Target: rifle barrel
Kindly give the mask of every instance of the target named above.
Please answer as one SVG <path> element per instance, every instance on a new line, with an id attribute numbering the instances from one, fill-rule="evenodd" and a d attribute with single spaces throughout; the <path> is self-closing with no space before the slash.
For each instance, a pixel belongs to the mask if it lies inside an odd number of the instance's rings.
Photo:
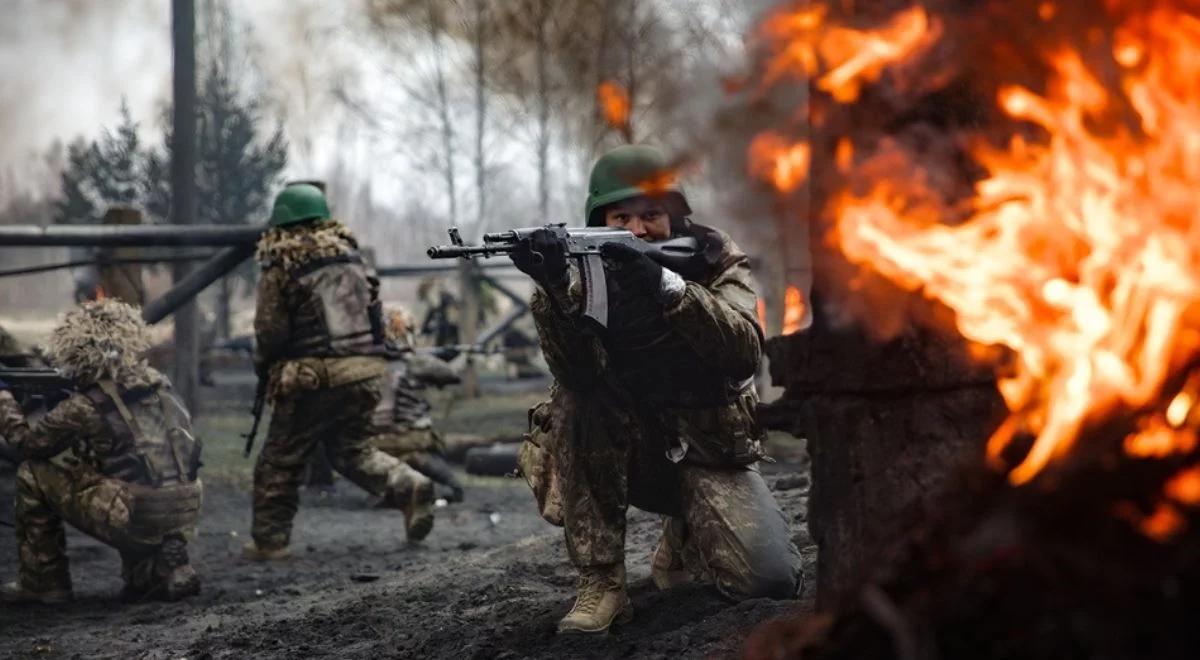
<path id="1" fill-rule="evenodd" d="M 429 247 L 426 254 L 432 259 L 467 258 L 475 256 L 489 257 L 494 255 L 510 253 L 514 246 L 509 244 L 490 244 L 475 246 L 460 246 L 454 245 Z"/>

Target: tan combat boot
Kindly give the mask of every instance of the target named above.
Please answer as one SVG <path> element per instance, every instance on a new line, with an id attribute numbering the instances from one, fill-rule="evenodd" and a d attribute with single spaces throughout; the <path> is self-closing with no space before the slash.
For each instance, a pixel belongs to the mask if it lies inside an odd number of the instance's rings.
<path id="1" fill-rule="evenodd" d="M 165 574 L 163 579 L 164 593 L 166 600 L 174 602 L 198 594 L 200 590 L 200 580 L 189 560 L 186 541 L 181 535 L 173 535 L 164 540 L 159 552 L 160 561 Z"/>
<path id="2" fill-rule="evenodd" d="M 287 547 L 275 548 L 262 548 L 253 540 L 243 545 L 243 557 L 248 560 L 253 561 L 278 561 L 288 559 L 291 555 L 290 551 Z"/>
<path id="3" fill-rule="evenodd" d="M 433 482 L 421 474 L 419 480 L 415 478 L 413 484 L 406 492 L 402 491 L 393 494 L 393 498 L 402 510 L 405 518 L 406 538 L 410 541 L 419 541 L 426 537 L 432 530 L 434 522 L 433 506 L 435 492 Z"/>
<path id="4" fill-rule="evenodd" d="M 578 595 L 572 610 L 559 622 L 558 634 L 602 634 L 607 632 L 614 623 L 625 624 L 633 618 L 633 609 L 625 588 L 625 569 L 623 564 L 612 564 L 581 569 Z"/>
<path id="5" fill-rule="evenodd" d="M 37 604 L 44 605 L 58 605 L 67 603 L 73 600 L 73 592 L 69 587 L 64 589 L 53 589 L 45 591 L 34 591 L 27 589 L 18 582 L 11 582 L 0 587 L 0 601 L 6 604 L 21 605 Z"/>

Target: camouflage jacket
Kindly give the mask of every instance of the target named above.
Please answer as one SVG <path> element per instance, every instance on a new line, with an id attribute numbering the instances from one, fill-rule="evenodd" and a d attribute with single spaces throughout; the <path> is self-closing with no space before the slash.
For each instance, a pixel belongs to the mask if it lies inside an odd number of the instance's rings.
<path id="1" fill-rule="evenodd" d="M 291 358 L 288 353 L 294 327 L 312 320 L 299 318 L 295 303 L 301 296 L 299 285 L 290 273 L 317 259 L 333 256 L 357 248 L 357 241 L 345 226 L 335 221 L 321 224 L 284 230 L 274 229 L 266 233 L 259 242 L 257 256 L 262 272 L 258 281 L 256 298 L 254 363 L 259 375 L 270 373 L 272 398 L 277 399 L 303 389 L 315 389 L 343 385 L 379 376 L 385 369 L 385 360 L 372 356 Z M 378 280 L 370 277 L 369 282 L 372 299 L 378 299 Z"/>
<path id="2" fill-rule="evenodd" d="M 576 419 L 608 420 L 594 428 L 574 431 L 604 436 L 623 434 L 636 441 L 660 443 L 668 459 L 718 466 L 746 465 L 760 459 L 762 434 L 756 420 L 757 395 L 751 383 L 761 359 L 763 336 L 757 321 L 755 287 L 746 256 L 726 234 L 693 225 L 687 227 L 718 236 L 723 245 L 707 275 L 688 282 L 681 302 L 666 310 L 644 301 L 626 299 L 610 285 L 610 325 L 603 339 L 586 331 L 579 320 L 581 293 L 574 269 L 570 288 L 536 292 L 531 304 L 545 358 L 559 385 L 569 390 L 574 400 L 597 410 L 585 411 Z"/>
<path id="3" fill-rule="evenodd" d="M 47 411 L 26 417 L 10 392 L 4 390 L 0 395 L 0 433 L 27 459 L 49 459 L 62 456 L 65 464 L 82 465 L 99 472 L 99 460 L 110 454 L 117 442 L 113 431 L 106 423 L 103 415 L 85 394 L 77 391 Z M 146 380 L 157 385 L 167 384 L 165 377 L 151 370 Z"/>

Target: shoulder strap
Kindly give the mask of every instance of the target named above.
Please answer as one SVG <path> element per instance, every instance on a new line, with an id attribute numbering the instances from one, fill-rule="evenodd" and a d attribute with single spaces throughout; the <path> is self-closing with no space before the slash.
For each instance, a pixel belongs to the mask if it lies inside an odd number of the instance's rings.
<path id="1" fill-rule="evenodd" d="M 328 266 L 336 264 L 348 263 L 363 264 L 363 259 L 359 253 L 353 251 L 333 256 L 321 258 L 308 262 L 289 273 L 292 278 L 297 279 L 301 278 L 315 271 Z"/>

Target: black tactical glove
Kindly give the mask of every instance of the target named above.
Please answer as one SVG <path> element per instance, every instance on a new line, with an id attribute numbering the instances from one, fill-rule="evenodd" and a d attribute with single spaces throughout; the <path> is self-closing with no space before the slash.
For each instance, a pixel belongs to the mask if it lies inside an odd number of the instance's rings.
<path id="1" fill-rule="evenodd" d="M 567 276 L 567 245 L 565 240 L 546 229 L 535 230 L 528 238 L 521 240 L 509 256 L 516 267 L 539 283 L 548 284 L 560 282 Z"/>
<path id="2" fill-rule="evenodd" d="M 624 244 L 614 243 L 602 245 L 601 256 L 618 267 L 610 273 L 621 292 L 652 297 L 665 306 L 673 305 L 682 297 L 685 287 L 683 279 L 673 271 L 667 270 L 643 253 Z"/>

